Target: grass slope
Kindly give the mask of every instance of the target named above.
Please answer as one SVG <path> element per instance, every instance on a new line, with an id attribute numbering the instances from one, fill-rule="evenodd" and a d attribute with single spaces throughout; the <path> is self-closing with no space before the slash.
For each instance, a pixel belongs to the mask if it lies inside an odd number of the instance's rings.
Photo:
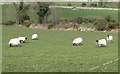
<path id="1" fill-rule="evenodd" d="M 114 11 L 100 10 L 78 10 L 66 9 L 62 8 L 60 9 L 59 9 L 61 13 L 61 17 L 63 18 L 72 19 L 79 16 L 92 18 L 93 17 L 104 17 L 108 15 L 109 15 L 114 19 L 118 20 L 118 11 Z"/>
<path id="2" fill-rule="evenodd" d="M 118 35 L 117 33 L 113 33 L 105 32 L 107 33 L 99 32 L 89 32 L 69 31 L 51 30 L 47 30 L 39 29 L 29 28 L 14 26 L 3 26 L 3 33 L 2 38 L 3 36 L 2 43 L 2 53 L 3 59 L 2 66 L 3 72 L 89 72 L 90 69 L 94 67 L 99 66 L 109 61 L 116 59 L 118 56 Z M 18 37 L 19 36 L 27 36 L 28 38 L 28 39 L 27 43 L 22 44 L 22 46 L 20 47 L 9 47 L 8 44 L 9 39 L 14 37 Z M 98 48 L 95 43 L 96 39 L 106 38 L 104 37 L 108 34 L 110 34 L 114 36 L 114 41 L 113 43 L 109 43 L 107 47 L 104 47 Z M 109 72 L 118 71 L 118 62 L 113 62 L 105 67 L 101 67 L 97 69 L 93 70 L 93 72 L 104 72 L 102 71 Z M 77 37 L 80 36 L 84 39 L 83 44 L 82 46 L 72 46 L 72 40 L 76 37 Z M 39 37 L 39 40 L 34 40 L 36 41 L 31 40 L 31 35 L 34 33 L 38 33 Z"/>

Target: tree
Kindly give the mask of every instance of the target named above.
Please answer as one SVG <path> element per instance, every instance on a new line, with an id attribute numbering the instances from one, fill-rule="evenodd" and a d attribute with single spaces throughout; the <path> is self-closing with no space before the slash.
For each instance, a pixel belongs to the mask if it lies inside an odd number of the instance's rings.
<path id="1" fill-rule="evenodd" d="M 45 16 L 46 18 L 49 14 L 49 3 L 41 2 L 39 2 L 37 3 L 38 7 L 38 12 L 37 10 L 38 19 L 39 23 L 43 23 Z"/>
<path id="2" fill-rule="evenodd" d="M 24 3 L 25 2 L 20 2 L 19 4 L 13 3 L 14 6 L 16 10 L 16 15 L 17 13 L 16 17 L 17 15 L 17 20 L 19 24 L 21 24 L 26 20 L 30 20 L 30 18 L 26 11 L 29 9 L 29 6 L 25 6 Z"/>

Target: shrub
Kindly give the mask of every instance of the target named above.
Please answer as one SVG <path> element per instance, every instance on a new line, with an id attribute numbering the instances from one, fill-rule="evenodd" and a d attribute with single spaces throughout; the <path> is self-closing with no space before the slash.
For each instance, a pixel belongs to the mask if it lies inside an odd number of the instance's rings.
<path id="1" fill-rule="evenodd" d="M 108 16 L 105 16 L 105 18 L 107 21 L 111 21 L 111 19 L 112 19 L 110 15 L 106 15 Z"/>
<path id="2" fill-rule="evenodd" d="M 67 3 L 67 6 L 72 6 L 72 4 L 71 3 Z"/>
<path id="3" fill-rule="evenodd" d="M 23 24 L 25 27 L 29 27 L 32 23 L 33 22 L 29 20 L 25 20 L 23 23 Z"/>
<path id="4" fill-rule="evenodd" d="M 114 20 L 112 21 L 110 21 L 107 25 L 107 30 L 116 29 L 119 25 L 119 23 L 118 23 Z"/>
<path id="5" fill-rule="evenodd" d="M 53 24 L 49 24 L 48 27 L 48 29 L 51 29 L 54 25 Z"/>
<path id="6" fill-rule="evenodd" d="M 82 3 L 81 7 L 82 5 L 82 7 L 86 7 L 86 3 Z"/>
<path id="7" fill-rule="evenodd" d="M 8 22 L 3 22 L 2 25 L 14 25 L 16 23 L 13 21 L 6 21 Z"/>
<path id="8" fill-rule="evenodd" d="M 30 20 L 30 18 L 28 14 L 23 12 L 23 13 L 20 14 L 19 19 L 20 24 L 24 23 L 25 20 Z"/>
<path id="9" fill-rule="evenodd" d="M 51 29 L 54 25 L 53 24 L 49 24 L 48 27 L 48 29 Z"/>
<path id="10" fill-rule="evenodd" d="M 108 23 L 106 19 L 101 18 L 97 18 L 94 23 L 95 26 L 98 31 L 101 31 L 106 30 L 107 26 L 107 22 Z"/>
<path id="11" fill-rule="evenodd" d="M 89 21 L 89 19 L 88 18 L 84 18 L 84 23 L 88 23 Z"/>
<path id="12" fill-rule="evenodd" d="M 97 7 L 97 4 L 90 4 L 90 7 Z"/>
<path id="13" fill-rule="evenodd" d="M 77 18 L 73 19 L 73 22 L 75 22 L 79 24 L 83 23 L 84 21 L 84 19 L 83 18 L 78 16 Z"/>
<path id="14" fill-rule="evenodd" d="M 58 24 L 60 21 L 60 14 L 61 14 L 59 10 L 55 8 L 53 9 L 51 9 L 51 13 L 47 19 L 48 22 L 54 24 Z"/>

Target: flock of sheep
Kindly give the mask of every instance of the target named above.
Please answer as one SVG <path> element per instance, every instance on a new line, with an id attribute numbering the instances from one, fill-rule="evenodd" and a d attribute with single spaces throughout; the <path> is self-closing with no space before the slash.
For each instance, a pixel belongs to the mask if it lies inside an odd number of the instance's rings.
<path id="1" fill-rule="evenodd" d="M 107 35 L 106 39 L 104 39 L 96 40 L 96 45 L 97 43 L 98 47 L 103 47 L 107 46 L 107 42 L 112 42 L 113 40 L 113 36 L 109 35 Z M 84 40 L 80 37 L 76 38 L 73 40 L 73 46 L 81 45 L 83 41 Z"/>
<path id="2" fill-rule="evenodd" d="M 9 43 L 8 44 L 10 47 L 15 46 L 20 46 L 21 43 L 25 43 L 25 42 L 27 39 L 27 37 L 16 37 L 18 38 L 14 38 L 10 39 Z M 38 38 L 38 34 L 33 34 L 32 36 L 32 40 L 37 40 Z"/>
<path id="3" fill-rule="evenodd" d="M 27 39 L 27 37 L 16 37 L 18 38 L 14 38 L 10 39 L 10 40 L 8 44 L 10 47 L 15 46 L 20 46 L 21 43 L 25 43 L 25 42 Z M 112 42 L 113 40 L 113 36 L 109 35 L 107 35 L 106 39 L 104 39 L 96 40 L 96 45 L 97 43 L 98 47 L 102 47 L 105 46 L 103 47 L 107 46 L 107 42 Z M 84 38 L 79 37 L 77 38 L 75 38 L 72 43 L 73 43 L 73 46 L 82 45 L 83 39 Z M 37 40 L 38 38 L 38 34 L 33 34 L 31 38 L 33 39 L 31 40 Z"/>

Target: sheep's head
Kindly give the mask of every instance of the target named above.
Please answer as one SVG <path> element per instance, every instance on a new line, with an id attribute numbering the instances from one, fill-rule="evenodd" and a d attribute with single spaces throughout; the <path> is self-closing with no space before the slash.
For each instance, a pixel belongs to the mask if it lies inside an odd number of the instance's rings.
<path id="1" fill-rule="evenodd" d="M 12 44 L 9 44 L 10 47 L 12 47 Z"/>
<path id="2" fill-rule="evenodd" d="M 109 35 L 106 36 L 109 37 Z"/>
<path id="3" fill-rule="evenodd" d="M 76 46 L 76 43 L 73 43 L 73 46 Z"/>
<path id="4" fill-rule="evenodd" d="M 25 37 L 25 40 L 27 40 L 27 37 Z"/>
<path id="5" fill-rule="evenodd" d="M 98 44 L 98 40 L 96 40 L 96 44 Z"/>

